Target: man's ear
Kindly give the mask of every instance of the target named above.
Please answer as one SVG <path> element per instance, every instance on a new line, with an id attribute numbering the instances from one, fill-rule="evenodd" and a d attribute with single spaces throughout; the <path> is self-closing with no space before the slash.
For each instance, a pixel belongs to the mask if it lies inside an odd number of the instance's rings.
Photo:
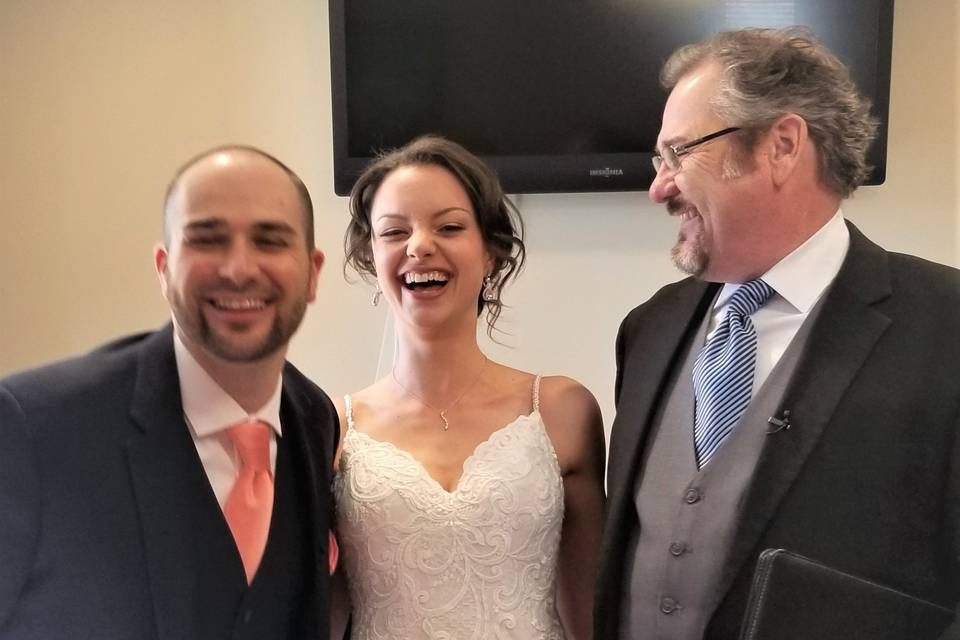
<path id="1" fill-rule="evenodd" d="M 163 243 L 158 243 L 154 249 L 154 257 L 155 267 L 158 277 L 163 295 L 166 296 L 167 290 L 166 269 L 168 258 L 167 250 Z"/>
<path id="2" fill-rule="evenodd" d="M 794 173 L 809 142 L 807 124 L 801 116 L 792 113 L 788 113 L 778 119 L 771 127 L 768 133 L 768 139 L 769 161 L 771 169 L 771 176 L 775 186 L 780 187 L 784 185 Z"/>
<path id="3" fill-rule="evenodd" d="M 308 287 L 308 302 L 313 302 L 316 298 L 316 293 L 319 275 L 321 273 L 325 258 L 324 253 L 318 249 L 314 249 L 310 255 L 310 277 Z"/>

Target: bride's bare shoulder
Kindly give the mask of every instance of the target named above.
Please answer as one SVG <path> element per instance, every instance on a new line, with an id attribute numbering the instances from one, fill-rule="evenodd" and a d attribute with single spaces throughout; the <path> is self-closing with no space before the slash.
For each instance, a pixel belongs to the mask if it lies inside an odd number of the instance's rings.
<path id="1" fill-rule="evenodd" d="M 594 458 L 597 453 L 605 451 L 605 439 L 601 411 L 595 396 L 582 384 L 568 376 L 545 376 L 541 380 L 539 406 L 544 425 L 565 471 L 573 470 L 581 465 L 584 459 Z"/>
<path id="2" fill-rule="evenodd" d="M 340 426 L 340 438 L 335 458 L 335 469 L 338 470 L 344 439 L 349 427 L 348 421 L 347 398 L 349 396 L 350 412 L 350 417 L 356 422 L 358 414 L 363 414 L 384 404 L 388 379 L 384 378 L 365 388 L 358 391 L 334 398 L 333 402 L 338 414 Z"/>

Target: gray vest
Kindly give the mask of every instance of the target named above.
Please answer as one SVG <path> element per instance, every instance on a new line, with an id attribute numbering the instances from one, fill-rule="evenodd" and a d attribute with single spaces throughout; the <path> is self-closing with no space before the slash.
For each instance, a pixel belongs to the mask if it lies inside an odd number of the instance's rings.
<path id="1" fill-rule="evenodd" d="M 693 443 L 694 397 L 691 372 L 706 335 L 711 312 L 704 318 L 701 327 L 674 371 L 651 429 L 636 483 L 635 504 L 640 525 L 632 532 L 625 561 L 630 568 L 626 573 L 621 610 L 621 637 L 636 640 L 701 640 L 710 618 L 722 595 L 718 591 L 721 574 L 732 547 L 742 506 L 769 430 L 768 418 L 774 414 L 790 380 L 813 323 L 814 309 L 749 405 L 739 424 L 704 469 L 697 470 Z"/>

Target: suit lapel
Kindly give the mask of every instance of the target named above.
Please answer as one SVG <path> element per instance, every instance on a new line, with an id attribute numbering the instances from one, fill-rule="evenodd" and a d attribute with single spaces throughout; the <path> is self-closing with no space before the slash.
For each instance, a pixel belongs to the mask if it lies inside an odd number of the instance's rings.
<path id="1" fill-rule="evenodd" d="M 309 437 L 307 431 L 314 428 L 319 435 L 322 426 L 328 422 L 321 414 L 309 394 L 303 392 L 295 380 L 299 374 L 289 363 L 284 370 L 281 410 L 284 438 L 290 438 L 291 462 L 298 467 L 297 474 L 304 478 L 306 504 L 295 506 L 302 510 L 304 519 L 308 524 L 308 543 L 312 564 L 307 578 L 315 587 L 312 591 L 313 604 L 310 611 L 319 638 L 327 632 L 328 619 L 317 614 L 328 607 L 327 590 L 320 585 L 329 581 L 327 539 L 330 523 L 328 518 L 329 504 L 322 491 L 328 486 L 327 461 L 330 457 L 317 445 L 322 443 L 319 437 Z"/>
<path id="2" fill-rule="evenodd" d="M 625 321 L 618 339 L 617 355 L 618 359 L 617 411 L 612 430 L 607 482 L 608 492 L 607 512 L 600 552 L 601 561 L 595 597 L 595 615 L 598 636 L 615 638 L 619 622 L 625 551 L 636 522 L 636 512 L 633 503 L 633 492 L 646 436 L 678 356 L 696 331 L 703 316 L 712 301 L 717 288 L 700 281 L 689 279 L 659 292 L 648 304 L 656 305 L 660 312 L 641 315 L 638 321 L 632 313 Z"/>
<path id="3" fill-rule="evenodd" d="M 697 328 L 718 287 L 692 279 L 681 283 L 670 293 L 671 299 L 663 301 L 664 312 L 652 318 L 648 326 L 643 327 L 639 335 L 623 336 L 630 343 L 625 345 L 619 375 L 624 381 L 619 393 L 616 416 L 612 427 L 608 481 L 610 514 L 619 520 L 626 504 L 631 503 L 640 456 L 646 434 L 657 409 L 676 359 Z"/>
<path id="4" fill-rule="evenodd" d="M 133 489 L 140 517 L 158 637 L 162 640 L 189 637 L 198 595 L 193 588 L 197 574 L 194 554 L 198 539 L 206 534 L 195 530 L 198 514 L 208 517 L 218 515 L 215 501 L 184 419 L 172 339 L 172 330 L 169 326 L 147 339 L 141 353 L 130 416 L 138 427 L 126 443 Z M 230 536 L 224 521 L 222 525 L 225 536 Z M 228 545 L 224 553 L 234 552 Z"/>
<path id="5" fill-rule="evenodd" d="M 791 429 L 769 436 L 762 453 L 749 491 L 732 551 L 721 580 L 719 593 L 725 593 L 743 565 L 754 560 L 759 552 L 756 547 L 781 501 L 801 472 L 804 463 L 817 444 L 842 399 L 891 320 L 872 306 L 891 294 L 886 252 L 866 239 L 852 224 L 848 223 L 851 235 L 850 249 L 839 274 L 823 302 L 823 306 L 809 336 L 807 346 L 779 408 L 791 411 Z"/>

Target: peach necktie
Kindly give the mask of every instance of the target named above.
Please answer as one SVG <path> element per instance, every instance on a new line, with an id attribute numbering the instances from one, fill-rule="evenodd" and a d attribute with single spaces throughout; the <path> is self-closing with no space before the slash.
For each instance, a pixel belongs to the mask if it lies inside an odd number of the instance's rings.
<path id="1" fill-rule="evenodd" d="M 224 515 L 235 541 L 243 563 L 248 583 L 252 582 L 265 550 L 273 506 L 274 494 L 274 484 L 270 466 L 269 446 L 270 442 L 269 425 L 259 421 L 249 421 L 232 426 L 228 432 L 240 459 L 240 468 L 237 478 L 224 506 Z"/>

